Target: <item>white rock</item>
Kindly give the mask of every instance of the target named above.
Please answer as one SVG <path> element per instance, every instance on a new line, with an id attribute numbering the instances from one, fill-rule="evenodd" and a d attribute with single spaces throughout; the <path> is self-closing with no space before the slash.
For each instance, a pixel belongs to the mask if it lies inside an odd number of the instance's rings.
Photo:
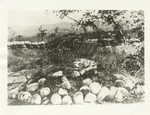
<path id="1" fill-rule="evenodd" d="M 37 83 L 33 83 L 28 85 L 27 86 L 26 91 L 31 92 L 33 92 L 37 90 L 39 86 L 39 84 Z"/>
<path id="2" fill-rule="evenodd" d="M 98 94 L 99 93 L 101 89 L 101 85 L 97 82 L 94 82 L 89 85 L 90 91 L 94 94 Z"/>
<path id="3" fill-rule="evenodd" d="M 117 79 L 124 80 L 125 78 L 125 76 L 121 74 L 113 74 Z"/>
<path id="4" fill-rule="evenodd" d="M 58 77 L 63 76 L 63 72 L 62 71 L 58 71 L 52 74 L 53 77 Z"/>
<path id="5" fill-rule="evenodd" d="M 129 94 L 128 90 L 122 87 L 119 87 L 118 90 L 122 93 L 123 97 L 128 97 L 129 95 Z"/>
<path id="6" fill-rule="evenodd" d="M 80 73 L 77 71 L 73 71 L 72 73 L 72 77 L 75 78 L 80 76 Z"/>
<path id="7" fill-rule="evenodd" d="M 59 95 L 68 95 L 68 93 L 66 89 L 60 88 L 58 92 Z"/>
<path id="8" fill-rule="evenodd" d="M 131 80 L 133 83 L 134 84 L 137 82 L 135 78 L 131 76 L 130 77 L 126 77 L 124 80 L 126 81 Z"/>
<path id="9" fill-rule="evenodd" d="M 118 89 L 116 87 L 112 86 L 110 88 L 110 96 L 109 96 L 111 100 L 113 100 L 116 94 Z"/>
<path id="10" fill-rule="evenodd" d="M 137 85 L 135 89 L 134 88 L 134 93 L 138 95 L 141 94 L 145 93 L 144 92 L 144 86 L 140 85 Z"/>
<path id="11" fill-rule="evenodd" d="M 71 87 L 71 85 L 69 81 L 64 81 L 62 84 L 62 88 L 66 89 L 70 89 Z"/>
<path id="12" fill-rule="evenodd" d="M 93 93 L 88 93 L 85 97 L 85 98 L 84 102 L 87 103 L 93 103 L 96 104 L 94 103 L 98 100 L 97 99 L 96 95 L 92 94 Z"/>
<path id="13" fill-rule="evenodd" d="M 16 99 L 18 97 L 19 91 L 18 92 L 19 88 L 17 88 L 10 90 L 8 93 L 8 98 Z"/>
<path id="14" fill-rule="evenodd" d="M 98 102 L 102 102 L 105 97 L 110 95 L 110 91 L 107 87 L 103 86 L 105 87 L 102 87 L 100 92 L 99 93 L 97 99 L 98 97 Z"/>
<path id="15" fill-rule="evenodd" d="M 41 104 L 41 100 L 42 100 L 40 95 L 39 94 L 35 94 L 32 96 L 31 103 L 32 104 L 36 104 L 37 105 Z"/>
<path id="16" fill-rule="evenodd" d="M 42 78 L 38 80 L 38 84 L 41 86 L 43 86 L 45 84 L 46 80 L 46 78 Z"/>
<path id="17" fill-rule="evenodd" d="M 50 88 L 49 87 L 45 87 L 40 90 L 40 94 L 42 98 L 48 96 L 50 93 Z"/>
<path id="18" fill-rule="evenodd" d="M 50 102 L 50 100 L 48 99 L 44 100 L 43 100 L 41 104 L 44 105 L 48 105 Z"/>
<path id="19" fill-rule="evenodd" d="M 79 71 L 80 75 L 83 75 L 86 71 L 87 70 L 83 69 Z"/>
<path id="20" fill-rule="evenodd" d="M 125 81 L 125 87 L 130 91 L 132 88 L 133 90 L 134 85 L 133 81 L 129 79 L 128 79 L 126 80 Z"/>
<path id="21" fill-rule="evenodd" d="M 116 80 L 115 82 L 115 86 L 118 87 L 124 87 L 125 86 L 125 82 L 122 80 Z"/>
<path id="22" fill-rule="evenodd" d="M 89 93 L 90 92 L 90 88 L 87 86 L 82 86 L 80 89 L 81 92 L 85 95 Z"/>
<path id="23" fill-rule="evenodd" d="M 63 105 L 71 105 L 72 103 L 72 98 L 68 95 L 67 95 L 63 97 L 62 102 Z"/>
<path id="24" fill-rule="evenodd" d="M 73 103 L 76 104 L 83 104 L 83 99 L 84 101 L 82 92 L 78 91 L 80 92 L 76 92 L 73 96 Z"/>
<path id="25" fill-rule="evenodd" d="M 121 90 L 117 90 L 117 92 L 115 96 L 115 100 L 116 102 L 121 103 L 123 100 L 123 96 L 121 92 L 119 91 Z"/>
<path id="26" fill-rule="evenodd" d="M 89 86 L 93 81 L 89 78 L 87 78 L 83 80 L 83 85 Z"/>
<path id="27" fill-rule="evenodd" d="M 32 79 L 32 76 L 28 75 L 26 75 L 26 79 L 28 80 Z"/>
<path id="28" fill-rule="evenodd" d="M 22 101 L 23 102 L 30 103 L 31 101 L 32 96 L 29 92 L 23 91 L 19 93 L 18 96 L 18 100 Z"/>
<path id="29" fill-rule="evenodd" d="M 67 81 L 68 81 L 67 77 L 66 76 L 62 76 L 64 77 L 61 77 L 62 82 Z"/>
<path id="30" fill-rule="evenodd" d="M 61 103 L 61 96 L 58 94 L 56 93 L 52 95 L 50 100 L 53 106 L 54 105 L 60 105 Z"/>

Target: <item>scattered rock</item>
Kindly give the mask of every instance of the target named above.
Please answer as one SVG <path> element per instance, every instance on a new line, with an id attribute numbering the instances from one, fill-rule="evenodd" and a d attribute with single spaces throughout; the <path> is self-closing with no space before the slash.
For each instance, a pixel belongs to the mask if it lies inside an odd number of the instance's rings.
<path id="1" fill-rule="evenodd" d="M 80 90 L 83 94 L 84 95 L 88 94 L 90 92 L 90 88 L 87 86 L 82 86 L 80 89 Z"/>
<path id="2" fill-rule="evenodd" d="M 120 103 L 123 101 L 123 95 L 120 90 L 117 90 L 117 92 L 115 96 L 115 102 Z"/>
<path id="3" fill-rule="evenodd" d="M 80 104 L 78 105 L 83 104 L 83 96 L 82 92 L 78 91 L 80 92 L 76 92 L 73 96 L 73 103 L 76 104 Z"/>
<path id="4" fill-rule="evenodd" d="M 88 86 L 93 82 L 90 78 L 85 78 L 87 79 L 83 80 L 83 85 Z"/>
<path id="5" fill-rule="evenodd" d="M 118 90 L 122 93 L 123 97 L 128 97 L 129 95 L 129 94 L 128 90 L 122 87 L 119 87 Z"/>
<path id="6" fill-rule="evenodd" d="M 110 95 L 109 96 L 112 101 L 114 99 L 118 89 L 116 87 L 112 86 L 110 88 Z"/>
<path id="7" fill-rule="evenodd" d="M 18 96 L 18 100 L 19 100 L 26 103 L 30 103 L 31 101 L 32 96 L 29 92 L 25 91 L 23 91 L 19 93 Z"/>
<path id="8" fill-rule="evenodd" d="M 118 87 L 124 87 L 125 86 L 125 82 L 122 80 L 116 80 L 115 82 L 115 86 Z"/>
<path id="9" fill-rule="evenodd" d="M 58 77 L 63 76 L 63 72 L 62 71 L 58 71 L 52 74 L 53 77 Z"/>
<path id="10" fill-rule="evenodd" d="M 72 73 L 72 77 L 75 78 L 80 76 L 80 73 L 77 71 L 73 71 Z"/>
<path id="11" fill-rule="evenodd" d="M 26 79 L 28 80 L 32 79 L 32 76 L 30 75 L 26 75 Z"/>
<path id="12" fill-rule="evenodd" d="M 93 93 L 88 93 L 85 97 L 85 101 L 83 102 L 87 103 L 91 103 L 96 104 L 94 103 L 98 100 L 97 99 L 96 95 L 92 94 Z"/>
<path id="13" fill-rule="evenodd" d="M 28 85 L 27 84 L 27 88 L 26 91 L 30 92 L 34 92 L 38 89 L 39 85 L 38 83 L 33 83 Z"/>
<path id="14" fill-rule="evenodd" d="M 87 70 L 83 69 L 79 71 L 80 75 L 83 75 L 86 71 Z"/>
<path id="15" fill-rule="evenodd" d="M 31 104 L 36 104 L 37 105 L 41 104 L 41 100 L 42 100 L 40 95 L 38 94 L 34 94 L 31 99 Z"/>
<path id="16" fill-rule="evenodd" d="M 113 74 L 117 79 L 124 80 L 125 78 L 125 76 L 121 74 Z"/>
<path id="17" fill-rule="evenodd" d="M 42 78 L 38 80 L 38 84 L 41 86 L 43 86 L 45 84 L 46 80 L 46 78 Z"/>
<path id="18" fill-rule="evenodd" d="M 55 93 L 51 96 L 50 102 L 51 100 L 52 105 L 60 105 L 61 103 L 61 96 L 59 94 Z"/>
<path id="19" fill-rule="evenodd" d="M 134 85 L 133 81 L 129 79 L 128 79 L 126 80 L 125 81 L 125 88 L 129 91 L 131 91 L 133 89 Z"/>
<path id="20" fill-rule="evenodd" d="M 48 96 L 50 93 L 50 88 L 49 87 L 45 87 L 40 90 L 40 94 L 42 98 Z"/>
<path id="21" fill-rule="evenodd" d="M 71 105 L 72 103 L 72 98 L 68 95 L 67 95 L 63 97 L 62 101 L 62 105 Z"/>
<path id="22" fill-rule="evenodd" d="M 94 82 L 89 85 L 90 91 L 94 94 L 98 94 L 99 93 L 101 89 L 101 85 L 97 82 Z"/>
<path id="23" fill-rule="evenodd" d="M 48 105 L 50 102 L 50 100 L 48 99 L 44 99 L 46 100 L 43 100 L 41 104 L 44 105 Z"/>
<path id="24" fill-rule="evenodd" d="M 31 80 L 27 81 L 28 86 L 29 84 L 33 83 L 34 80 L 33 79 L 29 79 Z"/>
<path id="25" fill-rule="evenodd" d="M 98 95 L 98 102 L 100 102 L 101 103 L 105 97 L 110 95 L 110 90 L 106 87 L 105 86 L 101 88 L 101 90 Z"/>
<path id="26" fill-rule="evenodd" d="M 62 84 L 62 88 L 66 89 L 70 89 L 71 87 L 71 85 L 69 81 L 64 81 Z"/>
<path id="27" fill-rule="evenodd" d="M 135 89 L 134 88 L 133 92 L 138 95 L 143 94 L 144 94 L 144 86 L 140 85 L 137 85 Z"/>
<path id="28" fill-rule="evenodd" d="M 27 81 L 26 76 L 22 75 L 20 76 L 14 76 L 8 77 L 7 83 L 9 84 L 20 83 Z"/>
<path id="29" fill-rule="evenodd" d="M 61 77 L 62 82 L 67 81 L 68 81 L 67 77 L 66 76 L 62 76 L 64 77 Z"/>
<path id="30" fill-rule="evenodd" d="M 60 88 L 58 92 L 58 94 L 63 96 L 64 95 L 68 95 L 68 93 L 66 89 Z"/>
<path id="31" fill-rule="evenodd" d="M 8 92 L 8 97 L 12 99 L 16 99 L 18 96 L 19 92 L 17 91 L 20 89 L 16 88 L 11 90 Z"/>

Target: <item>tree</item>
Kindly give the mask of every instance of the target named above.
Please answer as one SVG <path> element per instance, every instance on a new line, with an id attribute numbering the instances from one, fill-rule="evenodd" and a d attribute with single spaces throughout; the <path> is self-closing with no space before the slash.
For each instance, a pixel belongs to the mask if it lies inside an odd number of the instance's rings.
<path id="1" fill-rule="evenodd" d="M 86 33 L 86 28 L 89 27 L 94 28 L 92 29 L 98 33 L 104 33 L 111 37 L 118 42 L 122 42 L 126 43 L 126 36 L 124 34 L 123 26 L 130 25 L 131 28 L 133 24 L 131 20 L 131 19 L 134 20 L 133 16 L 134 17 L 136 18 L 136 23 L 141 22 L 140 18 L 143 16 L 143 12 L 139 11 L 135 11 L 117 10 L 87 10 L 83 11 L 79 10 L 57 10 L 53 12 L 62 19 L 65 17 L 66 17 L 74 21 L 73 28 L 76 27 L 74 26 L 81 28 L 79 29 L 83 29 Z M 71 13 L 75 13 L 76 12 L 82 12 L 82 17 L 78 20 L 75 19 L 69 16 Z M 116 35 L 114 36 L 111 35 L 113 34 L 108 34 L 108 32 L 101 27 L 107 27 L 110 26 L 112 27 Z M 131 15 L 131 16 L 130 18 L 126 19 L 125 20 L 125 16 L 127 18 L 126 14 L 127 15 Z M 144 23 L 143 20 L 141 24 Z M 138 29 L 137 27 L 136 29 Z M 100 36 L 99 37 L 100 39 Z"/>
<path id="2" fill-rule="evenodd" d="M 42 24 L 39 28 L 40 33 L 37 34 L 38 37 L 39 35 L 42 39 L 43 40 L 44 40 L 44 36 L 48 33 L 44 32 L 48 30 L 46 29 L 42 29 Z"/>

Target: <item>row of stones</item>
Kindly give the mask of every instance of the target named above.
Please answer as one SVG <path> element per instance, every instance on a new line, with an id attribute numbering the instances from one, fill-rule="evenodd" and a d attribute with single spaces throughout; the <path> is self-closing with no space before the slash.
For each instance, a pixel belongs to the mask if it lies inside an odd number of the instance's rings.
<path id="1" fill-rule="evenodd" d="M 128 89 L 132 89 L 133 87 L 133 80 L 128 78 L 128 80 L 126 77 L 126 83 L 122 80 L 125 79 L 122 75 L 116 74 L 116 76 L 118 79 L 116 82 L 115 86 L 112 86 L 109 88 L 105 86 L 103 86 L 97 82 L 93 82 L 90 78 L 88 78 L 82 81 L 83 83 L 83 85 L 78 92 L 74 93 L 72 97 L 68 94 L 67 89 L 70 89 L 71 87 L 70 83 L 66 77 L 64 75 L 62 78 L 62 82 L 63 82 L 61 87 L 58 91 L 57 93 L 52 94 L 50 98 L 49 97 L 50 93 L 51 94 L 50 88 L 48 87 L 43 87 L 46 81 L 46 79 L 44 78 L 38 79 L 40 80 L 36 83 L 27 84 L 26 87 L 26 91 L 22 91 L 22 90 L 24 87 L 22 86 L 18 88 L 16 88 L 10 91 L 9 92 L 8 94 L 9 98 L 13 98 L 26 103 L 33 104 L 54 104 L 52 105 L 61 104 L 80 104 L 91 103 L 95 104 L 96 102 L 101 103 L 105 100 L 110 101 L 121 102 L 125 99 L 124 98 L 129 96 L 129 92 Z"/>

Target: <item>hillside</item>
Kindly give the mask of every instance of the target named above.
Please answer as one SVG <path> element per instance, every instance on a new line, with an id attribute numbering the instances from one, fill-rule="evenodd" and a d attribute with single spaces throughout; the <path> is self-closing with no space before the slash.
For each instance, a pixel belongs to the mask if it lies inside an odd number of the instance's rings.
<path id="1" fill-rule="evenodd" d="M 37 26 L 23 26 L 15 25 L 11 25 L 10 28 L 14 31 L 15 31 L 17 35 L 21 35 L 27 37 L 33 36 L 37 34 L 38 32 L 38 30 L 40 26 L 41 25 Z M 57 27 L 60 29 L 57 31 L 62 32 L 66 32 L 64 33 L 71 31 L 75 31 L 71 29 L 71 23 L 69 22 L 59 22 L 61 23 L 50 24 L 46 24 L 42 25 L 42 29 L 47 29 L 49 33 L 53 33 L 55 31 L 53 30 L 56 26 Z"/>

